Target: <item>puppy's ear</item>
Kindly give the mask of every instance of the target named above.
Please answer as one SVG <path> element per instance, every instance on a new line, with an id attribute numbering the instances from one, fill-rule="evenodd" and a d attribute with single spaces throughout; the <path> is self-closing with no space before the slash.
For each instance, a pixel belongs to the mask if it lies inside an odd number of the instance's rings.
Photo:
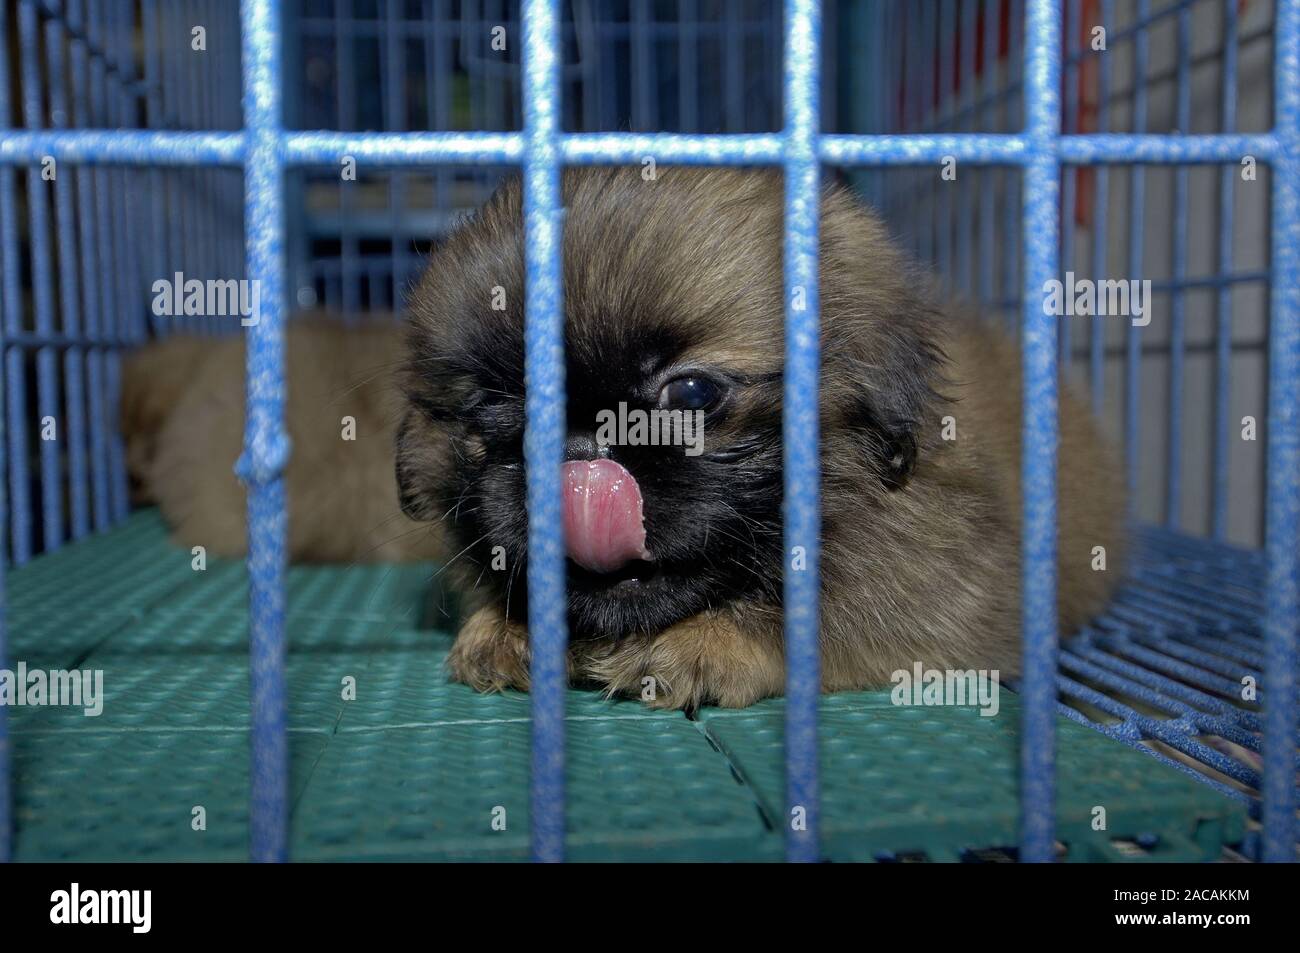
<path id="1" fill-rule="evenodd" d="M 858 433 L 860 445 L 869 465 L 876 471 L 883 486 L 892 491 L 901 489 L 907 485 L 916 467 L 920 454 L 920 442 L 918 438 L 919 421 L 910 418 L 886 417 L 874 406 L 869 395 L 863 395 L 852 418 L 851 425 Z"/>
<path id="2" fill-rule="evenodd" d="M 825 195 L 822 209 L 823 349 L 824 381 L 841 389 L 829 397 L 837 403 L 884 486 L 893 491 L 906 486 L 927 443 L 924 435 L 942 398 L 935 389 L 942 384 L 941 315 L 935 303 L 940 300 L 929 276 L 899 252 L 876 218 L 843 189 L 832 189 Z"/>
<path id="3" fill-rule="evenodd" d="M 944 358 L 935 341 L 931 312 L 919 299 L 899 301 L 900 308 L 889 316 L 871 321 L 856 349 L 841 366 L 854 390 L 849 423 L 860 435 L 862 446 L 883 485 L 891 491 L 904 488 L 913 474 L 924 444 L 922 430 L 937 413 L 937 405 L 945 399 L 935 390 L 940 383 Z"/>

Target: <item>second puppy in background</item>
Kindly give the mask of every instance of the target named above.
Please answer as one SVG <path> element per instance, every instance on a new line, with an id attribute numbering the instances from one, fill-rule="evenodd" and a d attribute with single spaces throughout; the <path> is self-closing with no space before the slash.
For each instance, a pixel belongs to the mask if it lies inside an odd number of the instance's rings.
<path id="1" fill-rule="evenodd" d="M 393 471 L 395 425 L 402 408 L 395 375 L 404 353 L 402 332 L 394 321 L 352 327 L 324 316 L 291 320 L 286 330 L 286 426 L 292 450 L 286 470 L 289 558 L 296 562 L 392 561 L 437 558 L 437 527 L 412 522 L 399 509 Z M 135 502 L 157 504 L 181 546 L 203 545 L 212 555 L 237 556 L 246 552 L 246 492 L 233 470 L 242 448 L 245 416 L 245 350 L 243 333 L 219 337 L 176 334 L 146 347 L 125 359 L 120 419 Z"/>

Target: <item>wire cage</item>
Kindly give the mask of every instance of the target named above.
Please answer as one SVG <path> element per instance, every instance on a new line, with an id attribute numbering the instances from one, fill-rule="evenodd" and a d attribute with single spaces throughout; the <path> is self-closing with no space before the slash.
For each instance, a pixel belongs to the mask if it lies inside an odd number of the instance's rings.
<path id="1" fill-rule="evenodd" d="M 246 802 L 247 825 L 232 827 L 255 859 L 351 857 L 407 856 L 393 842 L 431 836 L 423 856 L 872 858 L 985 860 L 988 848 L 1023 860 L 1212 857 L 1227 843 L 1250 859 L 1295 859 L 1297 562 L 1300 558 L 1300 296 L 1296 256 L 1300 192 L 1300 1 L 937 0 L 923 3 L 724 0 L 181 0 L 0 0 L 0 347 L 3 351 L 4 592 L 0 660 L 79 666 L 128 661 L 113 728 L 78 730 L 71 764 L 51 767 L 52 740 L 74 737 L 66 721 L 0 705 L 0 856 L 167 856 L 174 829 L 149 820 L 185 804 Z M 782 167 L 785 176 L 785 280 L 809 305 L 786 308 L 785 541 L 809 557 L 784 583 L 788 682 L 784 702 L 685 722 L 606 709 L 566 691 L 564 566 L 558 503 L 563 440 L 560 167 L 640 161 Z M 818 695 L 817 189 L 832 175 L 854 186 L 954 296 L 971 300 L 1020 338 L 1024 370 L 1023 674 L 999 726 L 897 721 L 879 700 Z M 285 555 L 284 327 L 293 311 L 325 307 L 351 320 L 391 320 L 432 243 L 520 166 L 525 184 L 527 436 L 532 693 L 527 699 L 413 698 L 440 676 L 403 621 L 428 573 L 290 570 Z M 261 321 L 248 328 L 248 414 L 240 475 L 249 488 L 249 560 L 201 575 L 161 567 L 159 527 L 132 509 L 116 415 L 123 352 L 177 328 L 220 334 L 242 330 L 225 318 L 158 316 L 150 305 L 153 280 L 176 275 L 259 281 Z M 1079 386 L 1124 448 L 1138 550 L 1130 580 L 1107 613 L 1065 644 L 1055 626 L 1057 400 L 1060 386 Z M 424 773 L 417 804 L 448 788 L 465 801 L 466 770 L 527 794 L 528 834 L 488 849 L 439 815 L 364 789 L 367 771 Z M 1044 288 L 1068 274 L 1152 279 L 1150 325 L 1043 315 Z M 614 809 L 586 788 L 623 770 L 604 758 L 648 757 L 663 768 L 676 819 L 644 802 L 577 833 L 574 818 Z M 350 721 L 300 686 L 339 676 L 313 651 L 336 636 L 379 684 L 377 707 Z M 999 762 L 999 773 L 931 777 L 956 792 L 931 815 L 908 812 L 940 797 L 899 750 L 939 734 Z M 1086 850 L 1081 842 L 1105 772 L 1143 780 L 1114 795 L 1123 835 Z M 52 795 L 109 760 L 127 765 L 81 802 Z M 245 666 L 196 671 L 196 658 L 246 647 Z M 52 833 L 70 803 L 88 811 L 78 839 Z M 393 665 L 365 641 L 377 632 L 409 653 Z M 222 774 L 252 746 L 247 778 Z M 195 656 L 160 663 L 168 639 Z M 235 718 L 225 697 L 243 691 L 249 712 Z M 1237 439 L 1246 417 L 1258 423 L 1258 441 Z M 181 856 L 233 856 L 226 846 Z"/>

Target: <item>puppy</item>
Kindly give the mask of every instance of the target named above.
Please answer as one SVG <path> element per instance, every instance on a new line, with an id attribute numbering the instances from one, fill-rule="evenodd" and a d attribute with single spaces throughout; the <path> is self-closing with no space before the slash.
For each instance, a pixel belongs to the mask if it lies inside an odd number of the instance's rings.
<path id="1" fill-rule="evenodd" d="M 286 426 L 292 450 L 285 474 L 288 504 L 288 555 L 295 562 L 430 559 L 440 551 L 428 527 L 410 521 L 399 509 L 393 475 L 392 444 L 401 408 L 395 373 L 403 352 L 402 334 L 395 322 L 351 328 L 333 320 L 320 317 L 290 322 L 286 331 Z M 156 503 L 182 546 L 202 545 L 213 555 L 238 556 L 246 551 L 246 492 L 233 470 L 242 449 L 245 406 L 245 349 L 243 336 L 210 337 L 176 334 L 136 352 L 124 361 L 120 420 L 135 503 Z"/>
<path id="2" fill-rule="evenodd" d="M 571 680 L 638 695 L 650 677 L 656 707 L 743 706 L 784 691 L 781 402 L 783 361 L 782 184 L 779 173 L 673 168 L 646 182 L 638 169 L 571 170 L 564 176 L 564 284 L 568 443 L 564 475 Z M 1017 348 L 986 325 L 944 309 L 873 217 L 842 190 L 826 190 L 821 207 L 822 678 L 827 691 L 885 686 L 900 668 L 1019 670 L 1020 374 Z M 412 299 L 396 465 L 402 509 L 415 520 L 440 522 L 455 558 L 450 570 L 470 611 L 449 657 L 452 676 L 480 690 L 528 687 L 524 433 L 522 195 L 514 180 L 437 249 Z M 1059 459 L 1059 622 L 1067 635 L 1105 604 L 1122 562 L 1124 501 L 1119 466 L 1081 403 L 1062 393 Z M 598 420 L 618 406 L 699 413 L 703 421 L 703 448 L 614 444 L 598 438 Z M 1105 571 L 1092 569 L 1095 546 L 1106 550 Z"/>

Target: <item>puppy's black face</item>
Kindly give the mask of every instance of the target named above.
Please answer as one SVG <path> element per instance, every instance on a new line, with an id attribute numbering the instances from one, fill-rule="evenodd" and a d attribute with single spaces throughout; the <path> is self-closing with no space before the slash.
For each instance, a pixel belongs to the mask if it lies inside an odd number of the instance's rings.
<path id="1" fill-rule="evenodd" d="M 648 559 L 630 559 L 615 568 L 599 572 L 568 560 L 570 626 L 573 639 L 616 638 L 635 632 L 655 632 L 728 599 L 749 594 L 772 594 L 772 580 L 779 581 L 781 488 L 778 381 L 750 378 L 724 367 L 679 366 L 683 344 L 665 335 L 629 336 L 596 333 L 578 347 L 570 343 L 567 368 L 569 460 L 610 459 L 634 476 L 641 497 Z M 523 459 L 524 403 L 520 384 L 522 356 L 517 340 L 496 340 L 492 351 L 501 358 L 467 376 L 459 410 L 442 418 L 456 464 L 423 491 L 436 497 L 456 540 L 454 547 L 495 590 L 510 617 L 526 619 L 526 492 Z M 664 391 L 699 387 L 706 379 L 718 397 L 705 413 L 702 453 L 684 445 L 659 446 L 597 443 L 597 414 L 624 404 L 629 411 L 655 409 Z M 404 481 L 416 501 L 406 507 L 425 513 L 419 478 Z M 748 403 L 771 411 L 738 419 Z"/>
<path id="2" fill-rule="evenodd" d="M 628 487 L 602 502 L 605 509 L 640 503 L 645 551 L 619 550 L 610 559 L 608 537 L 629 531 L 627 519 L 569 526 L 568 582 L 571 638 L 575 641 L 654 633 L 691 616 L 742 598 L 779 603 L 782 573 L 781 359 L 783 350 L 779 178 L 749 174 L 666 170 L 656 182 L 624 169 L 566 175 L 564 274 L 568 460 L 610 460 Z M 409 403 L 398 440 L 397 474 L 404 510 L 415 519 L 443 521 L 461 574 L 490 587 L 510 618 L 526 620 L 527 519 L 524 459 L 523 235 L 519 186 L 510 184 L 440 248 L 413 299 L 405 388 Z M 854 452 L 896 460 L 898 441 L 906 442 L 904 415 L 886 401 L 863 404 L 864 387 L 829 388 L 823 399 L 835 405 L 822 425 L 854 432 Z M 668 443 L 608 429 L 611 419 L 650 419 L 653 411 L 687 412 L 703 432 L 675 431 Z"/>

